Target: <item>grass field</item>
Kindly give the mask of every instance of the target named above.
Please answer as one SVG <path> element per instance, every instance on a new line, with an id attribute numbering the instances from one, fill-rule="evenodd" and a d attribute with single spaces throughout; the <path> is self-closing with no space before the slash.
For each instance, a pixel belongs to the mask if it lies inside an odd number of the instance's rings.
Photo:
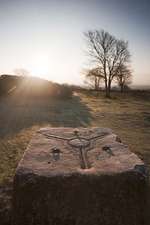
<path id="1" fill-rule="evenodd" d="M 87 127 L 93 126 L 108 127 L 112 128 L 120 137 L 124 143 L 128 144 L 131 150 L 140 156 L 150 168 L 150 93 L 142 92 L 134 92 L 123 94 L 113 93 L 111 99 L 106 99 L 103 93 L 93 95 L 86 92 L 79 92 L 74 95 L 72 99 L 67 100 L 49 99 L 25 98 L 20 98 L 14 95 L 6 97 L 0 98 L 0 184 L 1 186 L 6 184 L 12 182 L 16 167 L 22 155 L 34 133 L 41 127 L 50 126 L 63 126 L 78 127 L 82 126 Z"/>

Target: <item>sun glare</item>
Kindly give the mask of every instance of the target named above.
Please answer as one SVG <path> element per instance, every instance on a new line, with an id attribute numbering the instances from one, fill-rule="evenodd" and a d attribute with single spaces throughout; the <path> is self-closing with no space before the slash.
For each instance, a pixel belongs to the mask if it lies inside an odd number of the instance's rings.
<path id="1" fill-rule="evenodd" d="M 65 63 L 65 57 L 61 58 L 61 61 L 60 58 L 55 55 L 53 55 L 53 57 L 45 52 L 40 52 L 42 53 L 37 53 L 33 54 L 30 58 L 30 63 L 24 66 L 25 69 L 26 67 L 31 76 L 39 77 L 43 79 L 49 80 L 55 82 L 61 83 L 70 82 L 70 77 L 68 80 L 67 73 L 68 71 L 72 71 L 70 70 L 74 67 L 73 66 L 69 64 L 69 65 Z M 57 61 L 56 62 L 56 57 L 57 57 Z M 63 74 L 62 72 L 63 70 Z"/>
<path id="2" fill-rule="evenodd" d="M 37 54 L 32 56 L 31 62 L 29 66 L 29 68 L 31 75 L 36 76 L 43 78 L 47 79 L 46 78 L 48 77 L 49 71 L 49 66 L 50 60 L 48 55 L 41 53 L 43 54 Z"/>

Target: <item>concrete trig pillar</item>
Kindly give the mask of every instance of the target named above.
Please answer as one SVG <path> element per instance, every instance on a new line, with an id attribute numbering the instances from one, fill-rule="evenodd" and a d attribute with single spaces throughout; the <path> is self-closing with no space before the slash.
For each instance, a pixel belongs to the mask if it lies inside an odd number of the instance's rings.
<path id="1" fill-rule="evenodd" d="M 109 129 L 105 128 L 81 128 L 77 129 L 69 128 L 46 128 L 38 131 L 30 143 L 23 157 L 18 166 L 14 180 L 13 213 L 13 224 L 16 225 L 146 225 L 147 178 L 144 163 L 133 153 L 129 151 L 128 147 L 121 143 L 120 139 Z"/>

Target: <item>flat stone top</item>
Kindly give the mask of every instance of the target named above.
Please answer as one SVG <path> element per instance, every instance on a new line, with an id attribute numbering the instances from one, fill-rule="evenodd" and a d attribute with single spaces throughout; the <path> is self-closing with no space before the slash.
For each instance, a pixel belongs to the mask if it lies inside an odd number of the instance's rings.
<path id="1" fill-rule="evenodd" d="M 71 128 L 43 128 L 38 131 L 33 138 L 29 144 L 27 149 L 25 152 L 23 157 L 18 166 L 16 173 L 30 173 L 35 174 L 41 176 L 52 176 L 77 174 L 93 174 L 97 175 L 118 173 L 130 171 L 134 171 L 136 167 L 144 165 L 143 163 L 134 153 L 130 152 L 127 146 L 121 143 L 120 139 L 110 129 L 106 128 L 81 128 L 77 129 Z"/>

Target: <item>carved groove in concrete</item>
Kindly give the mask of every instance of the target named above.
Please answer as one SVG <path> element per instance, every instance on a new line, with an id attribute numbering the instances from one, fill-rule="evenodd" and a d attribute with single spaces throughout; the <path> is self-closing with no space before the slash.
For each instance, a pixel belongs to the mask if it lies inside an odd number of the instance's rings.
<path id="1" fill-rule="evenodd" d="M 74 130 L 73 135 L 74 133 L 74 137 L 68 138 L 60 136 L 49 134 L 42 134 L 45 136 L 49 139 L 53 138 L 61 140 L 67 141 L 68 145 L 69 145 L 78 150 L 79 152 L 80 163 L 81 169 L 87 169 L 91 168 L 91 165 L 88 156 L 87 152 L 93 149 L 94 147 L 94 142 L 98 139 L 104 138 L 109 133 L 103 132 L 99 135 L 97 135 L 91 136 L 92 132 L 93 133 L 91 129 L 89 132 L 90 136 L 88 138 L 84 137 L 81 136 L 79 131 L 78 130 Z M 58 159 L 60 159 L 59 152 L 56 153 L 57 150 L 59 149 L 55 150 L 55 154 L 53 154 L 53 158 Z M 113 153 L 110 154 L 110 151 L 109 154 L 111 155 L 113 155 Z M 39 132 L 40 134 L 40 131 Z"/>

